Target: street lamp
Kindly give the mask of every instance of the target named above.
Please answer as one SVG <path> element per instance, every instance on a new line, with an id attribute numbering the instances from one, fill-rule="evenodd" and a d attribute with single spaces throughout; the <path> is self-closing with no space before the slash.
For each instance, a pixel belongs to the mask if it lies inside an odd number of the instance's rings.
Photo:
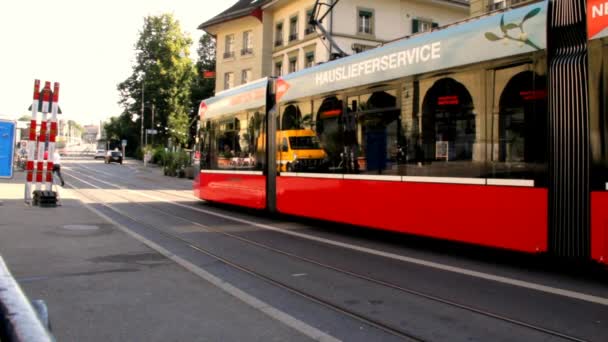
<path id="1" fill-rule="evenodd" d="M 141 124 L 140 143 L 140 148 L 143 152 L 144 142 L 144 93 L 145 74 L 142 74 L 142 94 L 141 113 Z"/>

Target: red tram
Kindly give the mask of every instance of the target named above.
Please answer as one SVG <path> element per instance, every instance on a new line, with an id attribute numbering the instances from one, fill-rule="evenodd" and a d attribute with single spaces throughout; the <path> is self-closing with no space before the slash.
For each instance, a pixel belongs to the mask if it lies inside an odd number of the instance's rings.
<path id="1" fill-rule="evenodd" d="M 603 97 L 608 86 L 608 29 L 584 15 L 585 11 L 565 11 L 580 2 L 567 0 L 541 2 L 460 23 L 398 41 L 362 53 L 295 72 L 278 79 L 264 79 L 219 93 L 199 105 L 201 171 L 194 184 L 195 194 L 201 199 L 295 215 L 519 251 L 589 259 L 608 264 L 608 106 Z"/>

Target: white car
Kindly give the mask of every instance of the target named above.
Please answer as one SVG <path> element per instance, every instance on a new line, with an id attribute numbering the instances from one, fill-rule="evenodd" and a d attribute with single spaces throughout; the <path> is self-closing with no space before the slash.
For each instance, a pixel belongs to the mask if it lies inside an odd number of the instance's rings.
<path id="1" fill-rule="evenodd" d="M 94 159 L 99 159 L 97 158 L 104 159 L 106 155 L 106 151 L 103 149 L 97 149 L 94 155 Z"/>

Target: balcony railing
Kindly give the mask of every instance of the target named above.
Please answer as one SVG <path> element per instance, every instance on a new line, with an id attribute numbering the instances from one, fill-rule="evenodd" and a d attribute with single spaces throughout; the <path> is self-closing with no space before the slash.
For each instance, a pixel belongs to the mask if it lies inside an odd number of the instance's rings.
<path id="1" fill-rule="evenodd" d="M 241 56 L 252 55 L 253 53 L 253 49 L 251 48 L 243 48 L 241 51 Z"/>
<path id="2" fill-rule="evenodd" d="M 234 51 L 228 51 L 223 54 L 223 58 L 226 59 L 234 58 L 235 56 L 235 55 Z"/>
<path id="3" fill-rule="evenodd" d="M 489 12 L 497 10 L 511 7 L 528 2 L 530 2 L 533 0 L 505 0 L 497 2 L 492 1 L 494 0 L 489 0 L 490 2 L 487 7 Z"/>
<path id="4" fill-rule="evenodd" d="M 281 38 L 280 40 L 276 40 L 274 46 L 277 47 L 281 46 L 283 45 L 283 41 Z"/>
<path id="5" fill-rule="evenodd" d="M 289 39 L 290 43 L 292 41 L 294 41 L 298 39 L 298 34 L 296 33 L 291 34 L 289 35 Z"/>
<path id="6" fill-rule="evenodd" d="M 305 30 L 305 35 L 307 35 L 315 33 L 315 28 L 313 27 L 307 27 Z"/>

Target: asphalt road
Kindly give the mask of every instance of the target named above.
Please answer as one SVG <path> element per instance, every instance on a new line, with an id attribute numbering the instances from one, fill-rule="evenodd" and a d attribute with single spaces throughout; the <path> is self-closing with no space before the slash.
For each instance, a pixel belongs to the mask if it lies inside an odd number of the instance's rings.
<path id="1" fill-rule="evenodd" d="M 205 203 L 193 197 L 189 180 L 164 177 L 158 168 L 143 168 L 138 162 L 128 161 L 123 165 L 81 159 L 64 161 L 63 170 L 66 182 L 80 200 L 113 223 L 212 285 L 287 327 L 309 338 L 321 340 L 368 341 L 416 340 L 433 341 L 605 341 L 608 334 L 608 271 L 580 265 L 566 265 L 563 261 L 369 230 L 362 228 L 274 215 Z M 189 307 L 183 307 L 183 315 L 189 315 Z"/>

